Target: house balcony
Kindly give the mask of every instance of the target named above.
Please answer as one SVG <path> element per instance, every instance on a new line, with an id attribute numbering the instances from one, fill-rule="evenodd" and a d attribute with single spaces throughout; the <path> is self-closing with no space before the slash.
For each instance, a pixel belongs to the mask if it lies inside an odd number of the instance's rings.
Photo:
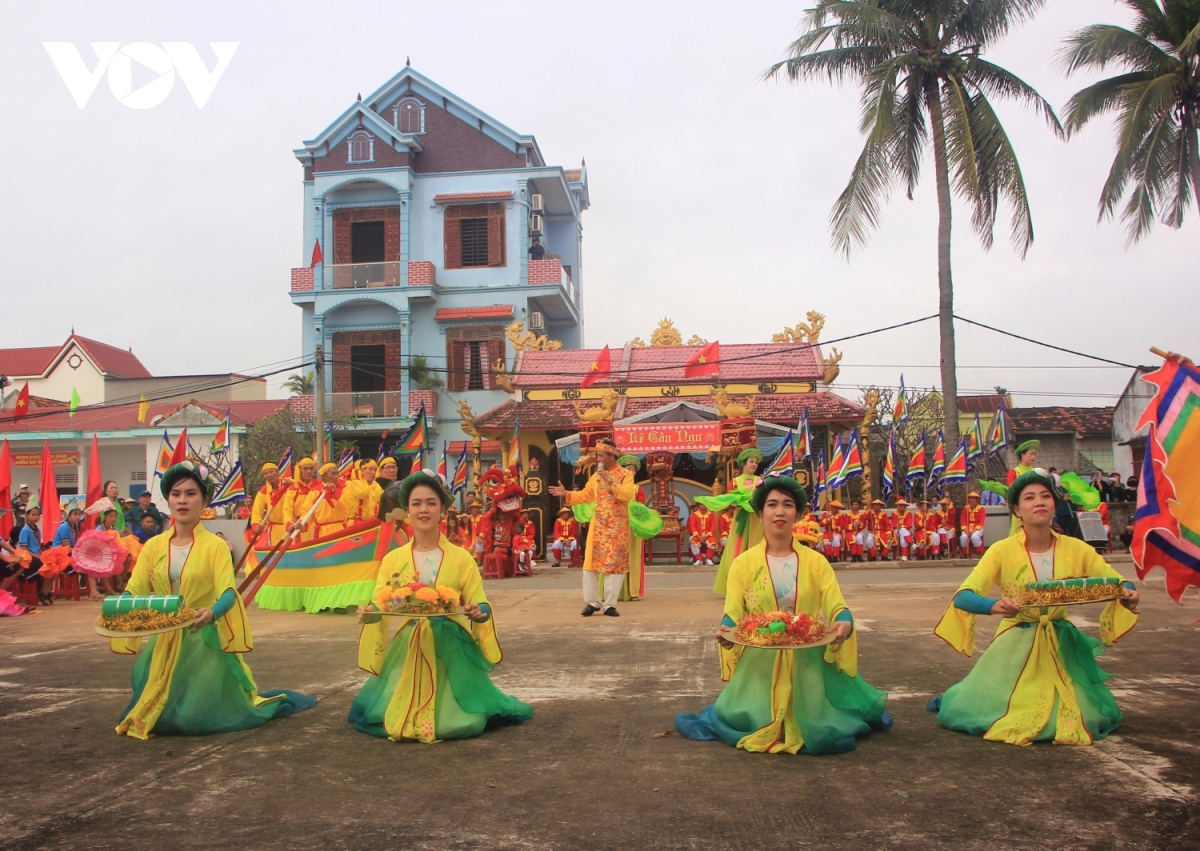
<path id="1" fill-rule="evenodd" d="M 291 281 L 290 290 L 294 301 L 311 301 L 311 297 L 305 298 L 306 294 L 319 291 L 386 288 L 395 288 L 401 285 L 401 261 L 389 261 L 375 263 L 321 264 L 316 267 L 300 267 L 291 269 Z M 408 261 L 408 287 L 436 289 L 436 269 L 431 261 Z"/>
<path id="2" fill-rule="evenodd" d="M 534 287 L 556 287 L 557 297 L 553 295 L 547 298 L 539 297 L 539 301 L 546 310 L 551 319 L 577 318 L 579 306 L 578 293 L 570 274 L 562 265 L 561 260 L 556 257 L 547 257 L 540 260 L 528 260 L 527 285 Z"/>
<path id="3" fill-rule="evenodd" d="M 341 417 L 354 416 L 361 419 L 375 419 L 379 418 L 394 419 L 417 416 L 423 404 L 428 418 L 436 419 L 438 412 L 438 391 L 414 390 L 409 393 L 408 408 L 406 412 L 401 409 L 401 391 L 353 392 L 337 392 L 328 394 L 330 408 L 334 416 Z"/>

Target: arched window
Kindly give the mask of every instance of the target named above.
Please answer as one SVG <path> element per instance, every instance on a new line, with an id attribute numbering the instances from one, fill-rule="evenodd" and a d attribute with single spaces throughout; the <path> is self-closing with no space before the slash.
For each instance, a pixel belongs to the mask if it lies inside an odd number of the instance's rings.
<path id="1" fill-rule="evenodd" d="M 372 136 L 363 130 L 351 135 L 348 141 L 348 161 L 352 163 L 374 162 L 374 140 Z"/>
<path id="2" fill-rule="evenodd" d="M 414 98 L 405 98 L 394 105 L 393 110 L 393 123 L 402 134 L 420 134 L 424 132 L 424 103 Z"/>

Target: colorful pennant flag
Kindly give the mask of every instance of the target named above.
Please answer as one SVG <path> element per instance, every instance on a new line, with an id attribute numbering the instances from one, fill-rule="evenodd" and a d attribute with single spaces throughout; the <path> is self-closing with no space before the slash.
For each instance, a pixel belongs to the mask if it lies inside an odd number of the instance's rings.
<path id="1" fill-rule="evenodd" d="M 225 452 L 231 447 L 231 410 L 227 407 L 226 415 L 213 438 L 211 446 L 213 454 L 220 454 Z"/>
<path id="2" fill-rule="evenodd" d="M 73 418 L 75 415 L 81 403 L 81 398 L 77 389 L 73 387 L 70 399 L 68 413 L 69 418 Z"/>
<path id="3" fill-rule="evenodd" d="M 348 447 L 341 452 L 338 462 L 339 475 L 345 475 L 357 459 L 358 455 L 358 450 L 354 447 Z"/>
<path id="4" fill-rule="evenodd" d="M 930 467 L 929 474 L 930 479 L 936 478 L 944 473 L 946 468 L 945 445 L 943 431 L 939 428 L 934 448 L 932 463 Z"/>
<path id="5" fill-rule="evenodd" d="M 451 485 L 451 493 L 455 495 L 465 492 L 467 488 L 468 462 L 468 449 L 469 445 L 465 440 L 457 461 L 453 481 Z"/>
<path id="6" fill-rule="evenodd" d="M 585 389 L 591 387 L 596 381 L 610 377 L 611 373 L 611 354 L 609 346 L 605 345 L 581 381 L 581 388 Z"/>
<path id="7" fill-rule="evenodd" d="M 279 477 L 282 479 L 295 479 L 294 461 L 292 448 L 289 446 L 283 454 L 279 462 Z"/>
<path id="8" fill-rule="evenodd" d="M 895 438 L 894 433 L 889 433 L 887 447 L 881 477 L 881 487 L 882 497 L 886 502 L 895 491 L 896 471 L 895 448 Z"/>
<path id="9" fill-rule="evenodd" d="M 157 457 L 154 476 L 161 477 L 171 465 L 174 452 L 172 445 L 169 440 L 168 433 L 164 430 Z M 89 506 L 92 501 L 89 493 Z"/>
<path id="10" fill-rule="evenodd" d="M 794 439 L 793 433 L 789 431 L 780 451 L 765 475 L 791 475 L 795 470 Z"/>
<path id="11" fill-rule="evenodd" d="M 862 475 L 863 469 L 862 455 L 859 440 L 856 432 L 852 430 L 849 441 L 845 459 L 840 476 L 840 484 L 853 477 Z"/>
<path id="12" fill-rule="evenodd" d="M 378 448 L 376 461 L 381 464 L 386 456 L 385 445 L 389 430 L 384 430 L 381 436 L 381 441 Z"/>
<path id="13" fill-rule="evenodd" d="M 960 444 L 958 449 L 945 467 L 942 481 L 946 484 L 965 484 L 968 480 L 967 457 L 967 447 L 965 439 L 960 439 Z"/>
<path id="14" fill-rule="evenodd" d="M 332 461 L 334 457 L 334 440 L 335 424 L 331 418 L 326 428 L 324 455 L 323 461 Z M 320 462 L 322 458 L 316 458 Z"/>
<path id="15" fill-rule="evenodd" d="M 188 440 L 187 428 L 185 427 L 176 442 L 169 461 L 169 466 L 188 460 L 188 452 L 190 448 Z"/>
<path id="16" fill-rule="evenodd" d="M 428 440 L 426 414 L 423 402 L 414 423 L 394 448 L 393 454 L 400 455 L 421 455 L 426 448 Z"/>
<path id="17" fill-rule="evenodd" d="M 983 455 L 985 450 L 978 411 L 976 412 L 971 430 L 967 436 L 967 461 L 972 462 Z"/>
<path id="18" fill-rule="evenodd" d="M 801 460 L 805 460 L 812 455 L 812 440 L 807 411 L 806 408 L 801 414 L 795 434 L 794 447 L 795 458 Z"/>
<path id="19" fill-rule="evenodd" d="M 514 418 L 514 427 L 513 434 L 508 447 L 508 464 L 509 468 L 516 467 L 519 471 L 522 467 L 522 459 L 520 441 L 520 429 L 518 420 Z"/>
<path id="20" fill-rule="evenodd" d="M 220 486 L 209 503 L 210 507 L 218 507 L 246 499 L 246 490 L 242 464 L 240 457 L 230 472 L 224 483 Z"/>
<path id="21" fill-rule="evenodd" d="M 145 423 L 150 407 L 150 403 L 143 393 L 140 398 L 137 421 L 140 423 Z"/>
<path id="22" fill-rule="evenodd" d="M 999 405 L 994 417 L 990 430 L 988 451 L 990 455 L 995 455 L 1008 446 L 1009 442 L 1009 434 L 1003 400 Z"/>
<path id="23" fill-rule="evenodd" d="M 923 429 L 916 447 L 910 456 L 906 477 L 906 482 L 910 484 L 913 480 L 925 477 L 926 473 L 925 433 Z"/>
<path id="24" fill-rule="evenodd" d="M 893 413 L 893 426 L 897 426 L 902 425 L 907 422 L 909 416 L 903 375 L 901 374 L 899 388 Z"/>
<path id="25" fill-rule="evenodd" d="M 841 434 L 840 433 L 836 436 L 834 448 L 831 454 L 827 471 L 827 486 L 830 490 L 834 490 L 841 486 L 842 480 L 841 474 L 843 466 L 845 462 L 845 457 Z"/>
<path id="26" fill-rule="evenodd" d="M 14 421 L 18 420 L 27 414 L 29 409 L 29 385 L 27 381 L 19 393 L 14 407 L 13 416 Z"/>
<path id="27" fill-rule="evenodd" d="M 719 342 L 715 341 L 704 346 L 697 352 L 689 357 L 684 366 L 684 374 L 686 378 L 694 378 L 709 375 L 719 374 L 720 369 L 719 358 Z"/>
<path id="28" fill-rule="evenodd" d="M 448 482 L 448 447 L 445 441 L 443 443 L 443 451 L 436 469 L 436 473 L 444 482 Z"/>
<path id="29" fill-rule="evenodd" d="M 827 485 L 826 468 L 824 454 L 824 449 L 818 451 L 817 458 L 817 462 L 814 474 L 814 506 L 816 503 L 816 497 L 827 490 Z"/>

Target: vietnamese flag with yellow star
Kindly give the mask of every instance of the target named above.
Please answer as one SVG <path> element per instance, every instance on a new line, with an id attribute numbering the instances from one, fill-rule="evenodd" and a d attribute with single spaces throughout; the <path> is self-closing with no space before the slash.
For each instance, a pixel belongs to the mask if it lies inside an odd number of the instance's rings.
<path id="1" fill-rule="evenodd" d="M 718 374 L 720 370 L 719 361 L 719 342 L 715 341 L 704 346 L 687 360 L 684 369 L 685 377 L 690 378 Z"/>
<path id="2" fill-rule="evenodd" d="M 591 386 L 597 381 L 603 378 L 608 378 L 611 373 L 611 354 L 609 346 L 605 345 L 581 381 L 581 388 L 585 389 Z"/>
<path id="3" fill-rule="evenodd" d="M 27 381 L 18 395 L 15 405 L 13 415 L 14 421 L 19 419 L 28 413 L 29 405 L 29 386 Z"/>

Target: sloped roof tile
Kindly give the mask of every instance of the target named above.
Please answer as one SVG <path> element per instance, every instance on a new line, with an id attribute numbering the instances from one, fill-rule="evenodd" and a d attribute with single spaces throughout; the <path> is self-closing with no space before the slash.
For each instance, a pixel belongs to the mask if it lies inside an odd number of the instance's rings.
<path id="1" fill-rule="evenodd" d="M 1008 414 L 1014 431 L 1025 434 L 1073 432 L 1083 436 L 1093 436 L 1110 435 L 1112 431 L 1114 407 L 1086 407 L 1048 406 L 1044 407 L 1014 408 L 1009 410 Z"/>

